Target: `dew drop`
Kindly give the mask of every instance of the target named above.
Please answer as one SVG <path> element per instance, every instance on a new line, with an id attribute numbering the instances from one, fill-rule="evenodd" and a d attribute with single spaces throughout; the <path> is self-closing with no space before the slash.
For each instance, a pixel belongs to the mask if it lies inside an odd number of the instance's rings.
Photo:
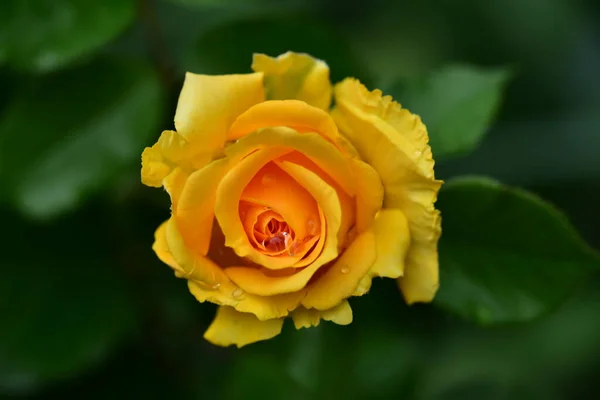
<path id="1" fill-rule="evenodd" d="M 418 150 L 415 150 L 414 152 L 414 156 L 416 157 L 420 157 L 422 155 L 422 151 Z"/>
<path id="2" fill-rule="evenodd" d="M 267 185 L 271 184 L 275 182 L 275 178 L 273 175 L 269 174 L 264 174 L 262 177 L 261 182 L 263 185 Z"/>
<path id="3" fill-rule="evenodd" d="M 269 251 L 273 251 L 278 252 L 286 249 L 288 244 L 291 239 L 286 232 L 281 232 L 269 238 L 264 240 L 262 243 L 265 249 Z"/>
<path id="4" fill-rule="evenodd" d="M 242 289 L 241 288 L 237 288 L 232 292 L 232 296 L 235 298 L 239 298 L 242 297 L 244 293 Z"/>
<path id="5" fill-rule="evenodd" d="M 315 221 L 311 219 L 310 218 L 307 222 L 307 226 L 308 234 L 311 236 L 313 236 L 317 234 L 317 225 Z"/>
<path id="6" fill-rule="evenodd" d="M 350 271 L 351 270 L 347 267 L 342 267 L 340 270 L 341 273 L 344 274 L 348 274 Z"/>

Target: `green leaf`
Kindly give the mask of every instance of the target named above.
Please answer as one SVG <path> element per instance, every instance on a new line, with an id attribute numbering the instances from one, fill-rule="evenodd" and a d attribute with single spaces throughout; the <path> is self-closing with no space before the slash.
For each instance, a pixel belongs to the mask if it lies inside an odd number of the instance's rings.
<path id="1" fill-rule="evenodd" d="M 468 153 L 476 148 L 486 132 L 500 104 L 503 89 L 511 74 L 505 69 L 486 70 L 473 67 L 458 66 L 449 66 L 434 72 L 423 79 L 408 84 L 395 95 L 395 99 L 412 112 L 421 116 L 428 129 L 432 149 L 436 159 Z"/>
<path id="2" fill-rule="evenodd" d="M 0 392 L 21 392 L 32 391 L 53 381 L 68 379 L 98 364 L 111 354 L 111 350 L 129 336 L 137 325 L 136 310 L 123 276 L 124 272 L 113 260 L 110 230 L 118 229 L 118 225 L 112 226 L 105 209 L 100 209 L 72 215 L 54 225 L 27 225 L 8 211 L 0 210 L 2 221 L 10 227 L 9 234 L 3 236 L 3 245 L 8 251 L 4 252 L 0 278 L 0 377 Z"/>
<path id="3" fill-rule="evenodd" d="M 430 332 L 444 332 L 444 335 L 432 335 L 429 339 L 427 368 L 423 369 L 422 384 L 417 390 L 426 398 L 447 398 L 440 394 L 454 391 L 465 385 L 485 382 L 509 389 L 526 387 L 539 393 L 521 398 L 559 399 L 572 397 L 563 392 L 566 388 L 570 393 L 574 384 L 590 371 L 594 371 L 600 355 L 600 344 L 597 339 L 597 333 L 600 328 L 600 319 L 596 318 L 600 310 L 600 288 L 598 279 L 589 279 L 582 290 L 554 313 L 527 324 L 510 324 L 485 327 L 464 323 L 440 316 L 435 327 L 430 328 Z M 489 398 L 491 394 L 482 394 L 476 398 Z"/>
<path id="4" fill-rule="evenodd" d="M 330 68 L 332 82 L 337 82 L 349 76 L 355 76 L 369 84 L 369 77 L 365 76 L 362 64 L 354 54 L 349 43 L 327 24 L 311 16 L 296 13 L 292 15 L 269 17 L 260 17 L 224 24 L 207 32 L 200 37 L 196 47 L 186 63 L 186 69 L 195 73 L 219 74 L 251 72 L 252 53 L 263 53 L 273 57 L 289 51 L 307 53 L 326 62 Z M 306 24 L 306 18 L 311 18 L 311 24 Z M 364 75 L 357 76 L 357 71 Z"/>
<path id="5" fill-rule="evenodd" d="M 0 6 L 0 60 L 5 59 L 16 68 L 29 71 L 44 72 L 60 68 L 96 51 L 119 34 L 135 19 L 135 2 L 131 0 L 106 0 L 99 2 L 92 2 L 85 0 L 4 0 Z"/>
<path id="6" fill-rule="evenodd" d="M 531 320 L 555 308 L 568 298 L 578 284 L 600 266 L 599 259 L 580 238 L 562 213 L 533 195 L 522 190 L 506 187 L 494 181 L 483 178 L 462 178 L 447 183 L 440 194 L 439 207 L 443 214 L 442 237 L 439 244 L 441 284 L 436 303 L 469 319 L 486 324 Z"/>
<path id="7" fill-rule="evenodd" d="M 438 170 L 448 176 L 471 174 L 491 176 L 503 182 L 524 186 L 547 184 L 573 184 L 579 181 L 600 182 L 600 133 L 600 117 L 593 106 L 588 110 L 542 114 L 539 118 L 524 117 L 517 120 L 499 122 L 491 129 L 490 134 L 478 149 L 466 157 L 443 163 Z M 505 161 L 510 157 L 510 163 Z"/>
<path id="8" fill-rule="evenodd" d="M 13 203 L 24 212 L 35 217 L 50 217 L 75 206 L 88 194 L 100 189 L 123 171 L 132 167 L 139 159 L 142 150 L 156 130 L 161 113 L 161 91 L 157 77 L 151 69 L 144 65 L 131 62 L 105 60 L 96 62 L 85 67 L 48 76 L 36 82 L 16 97 L 0 121 L 0 182 L 3 186 L 2 193 L 10 197 Z"/>

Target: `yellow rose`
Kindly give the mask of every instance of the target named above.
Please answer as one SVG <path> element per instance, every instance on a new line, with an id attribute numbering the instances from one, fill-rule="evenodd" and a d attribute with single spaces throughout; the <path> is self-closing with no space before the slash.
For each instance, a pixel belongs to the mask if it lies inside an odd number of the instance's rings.
<path id="1" fill-rule="evenodd" d="M 174 131 L 164 131 L 156 144 L 142 153 L 142 183 L 167 189 L 172 203 L 171 218 L 157 229 L 153 248 L 159 258 L 175 270 L 176 276 L 187 279 L 190 292 L 201 302 L 208 301 L 221 305 L 204 337 L 216 345 L 243 345 L 277 336 L 286 317 L 292 317 L 296 328 L 316 326 L 322 319 L 348 325 L 353 319 L 348 297 L 366 294 L 374 277 L 397 278 L 407 303 L 432 301 L 438 286 L 437 242 L 441 231 L 439 211 L 433 208 L 441 182 L 435 179 L 427 132 L 421 120 L 377 90 L 370 92 L 355 79 L 347 78 L 332 89 L 327 64 L 305 54 L 287 53 L 273 59 L 260 53 L 253 58 L 252 74 L 212 76 L 187 73 L 177 107 Z M 333 91 L 335 109 L 329 110 Z"/>

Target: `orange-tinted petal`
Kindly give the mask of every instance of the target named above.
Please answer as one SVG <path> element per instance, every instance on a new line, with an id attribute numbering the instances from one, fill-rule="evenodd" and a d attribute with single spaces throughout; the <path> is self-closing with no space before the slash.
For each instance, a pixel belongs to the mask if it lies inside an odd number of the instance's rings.
<path id="1" fill-rule="evenodd" d="M 338 255 L 339 243 L 338 235 L 342 228 L 343 218 L 343 208 L 337 191 L 316 173 L 300 165 L 287 161 L 279 161 L 278 165 L 291 176 L 309 192 L 316 200 L 323 213 L 325 221 L 324 222 L 326 229 L 321 229 L 321 236 L 325 235 L 325 242 L 323 250 L 315 262 L 320 264 L 324 264 L 334 259 Z M 322 221 L 321 226 L 324 226 Z"/>
<path id="2" fill-rule="evenodd" d="M 319 225 L 319 214 L 317 204 L 310 194 L 292 178 L 273 163 L 269 163 L 258 172 L 244 189 L 241 196 L 241 200 L 267 207 L 275 211 L 283 217 L 285 221 L 295 232 L 296 238 L 302 239 L 310 235 L 309 220 L 315 224 Z"/>
<path id="3" fill-rule="evenodd" d="M 341 222 L 341 207 L 335 190 L 314 173 L 296 164 L 288 162 L 282 162 L 280 166 L 309 191 L 323 210 L 326 221 L 326 236 L 323 250 L 312 263 L 303 269 L 289 276 L 276 276 L 268 275 L 259 269 L 244 267 L 231 267 L 226 269 L 225 273 L 237 284 L 243 289 L 251 293 L 263 296 L 269 296 L 277 294 L 295 292 L 301 290 L 308 282 L 319 268 L 323 265 L 337 257 L 338 253 L 338 245 L 337 236 Z"/>
<path id="4" fill-rule="evenodd" d="M 333 177 L 320 168 L 321 167 L 304 155 L 296 151 L 284 155 L 278 158 L 276 162 L 279 166 L 282 162 L 286 162 L 298 165 L 318 175 L 321 179 L 335 190 L 340 202 L 342 213 L 342 219 L 340 224 L 340 228 L 338 232 L 338 244 L 342 249 L 348 244 L 346 239 L 349 230 L 355 224 L 356 218 L 356 207 L 354 198 L 347 194 Z M 355 188 L 358 188 L 356 179 L 356 175 L 351 175 L 347 177 L 352 181 Z M 344 166 L 350 166 L 351 162 L 356 160 L 346 159 Z"/>
<path id="5" fill-rule="evenodd" d="M 233 249 L 239 257 L 247 258 L 253 262 L 271 269 L 279 269 L 293 266 L 299 258 L 295 256 L 288 256 L 272 257 L 264 254 L 253 246 L 246 233 L 238 212 L 239 204 L 244 187 L 248 184 L 261 168 L 271 161 L 289 150 L 277 147 L 260 150 L 249 155 L 232 168 L 223 178 L 217 189 L 214 213 L 225 236 L 225 245 Z"/>
<path id="6" fill-rule="evenodd" d="M 286 147 L 295 150 L 312 161 L 329 176 L 351 197 L 355 191 L 352 171 L 347 158 L 333 145 L 322 138 L 319 134 L 312 132 L 300 134 L 296 130 L 280 126 L 272 128 L 261 129 L 246 136 L 241 140 L 227 148 L 226 154 L 231 157 L 239 157 L 239 154 L 248 154 L 258 149 L 274 147 Z"/>

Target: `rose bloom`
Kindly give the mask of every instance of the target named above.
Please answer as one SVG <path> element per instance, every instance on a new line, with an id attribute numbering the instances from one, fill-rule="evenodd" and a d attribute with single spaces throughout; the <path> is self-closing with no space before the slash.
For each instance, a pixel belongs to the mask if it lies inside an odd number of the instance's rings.
<path id="1" fill-rule="evenodd" d="M 254 55 L 251 74 L 211 76 L 187 73 L 177 106 L 174 124 L 177 131 L 164 131 L 156 143 L 142 153 L 142 182 L 148 186 L 165 188 L 172 202 L 170 219 L 157 228 L 153 248 L 159 258 L 173 269 L 177 277 L 187 279 L 189 290 L 201 302 L 209 301 L 220 306 L 204 338 L 215 344 L 241 346 L 279 335 L 285 318 L 290 316 L 297 328 L 317 326 L 321 319 L 344 325 L 352 322 L 352 311 L 347 299 L 368 293 L 373 276 L 396 279 L 407 303 L 432 301 L 439 285 L 437 244 L 441 231 L 440 212 L 433 207 L 442 182 L 434 178 L 434 166 L 426 128 L 420 119 L 377 90 L 370 92 L 357 80 L 349 77 L 331 88 L 328 65 L 308 55 L 289 52 L 275 58 L 260 54 Z M 336 104 L 331 110 L 332 96 Z"/>

